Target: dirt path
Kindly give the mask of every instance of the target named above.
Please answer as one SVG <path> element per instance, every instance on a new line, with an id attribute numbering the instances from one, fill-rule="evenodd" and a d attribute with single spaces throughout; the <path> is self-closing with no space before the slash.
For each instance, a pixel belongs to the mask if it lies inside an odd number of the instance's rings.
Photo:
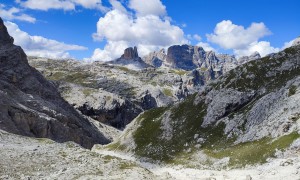
<path id="1" fill-rule="evenodd" d="M 213 170 L 203 170 L 199 169 L 185 168 L 178 166 L 164 166 L 143 162 L 141 162 L 132 155 L 125 154 L 113 151 L 101 150 L 96 152 L 100 154 L 114 156 L 122 159 L 136 162 L 140 166 L 147 169 L 153 173 L 154 175 L 163 179 L 193 180 L 200 180 L 209 179 L 224 180 L 228 179 L 233 180 L 239 180 L 243 179 L 247 180 L 256 179 L 263 180 L 267 179 L 272 180 L 280 180 L 284 179 L 289 180 L 300 180 L 300 164 L 299 160 L 300 156 L 296 156 L 289 158 L 276 159 L 272 160 L 268 163 L 254 167 L 250 167 L 243 169 L 219 170 L 221 171 Z"/>

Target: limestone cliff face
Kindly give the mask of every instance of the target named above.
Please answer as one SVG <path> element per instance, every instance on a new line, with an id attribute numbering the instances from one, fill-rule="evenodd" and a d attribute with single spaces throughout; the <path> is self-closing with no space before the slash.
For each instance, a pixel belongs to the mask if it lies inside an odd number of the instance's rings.
<path id="1" fill-rule="evenodd" d="M 151 65 L 155 67 L 161 67 L 166 60 L 167 57 L 165 49 L 160 49 L 162 50 L 152 52 L 146 56 L 144 57 L 143 58 L 143 59 L 146 63 Z"/>
<path id="2" fill-rule="evenodd" d="M 179 46 L 172 46 L 168 48 L 167 58 L 166 60 L 168 64 L 171 64 L 171 67 L 176 68 L 184 69 L 187 70 L 191 70 L 197 68 L 197 66 L 195 62 L 193 60 L 193 56 L 195 52 L 194 48 L 191 46 L 185 45 Z"/>
<path id="3" fill-rule="evenodd" d="M 6 28 L 3 23 L 2 19 L 0 17 L 0 103 L 0 128 L 9 132 L 22 135 L 43 138 L 49 138 L 58 142 L 73 141 L 82 145 L 83 147 L 90 148 L 95 144 L 105 144 L 109 142 L 89 121 L 77 113 L 77 111 L 62 98 L 54 85 L 48 81 L 36 70 L 28 64 L 27 57 L 21 47 L 13 45 L 13 39 L 9 35 Z"/>
<path id="4" fill-rule="evenodd" d="M 261 58 L 260 54 L 257 52 L 249 56 L 245 56 L 238 59 L 233 55 L 223 54 L 217 54 L 213 51 L 206 51 L 201 47 L 197 46 L 185 45 L 173 45 L 168 48 L 167 52 L 163 49 L 157 52 L 153 52 L 142 58 L 145 62 L 155 67 L 159 67 L 164 66 L 176 69 L 189 70 L 187 71 L 198 69 L 205 73 L 205 79 L 212 80 L 210 79 L 215 79 L 221 75 L 235 68 L 239 65 L 243 64 L 247 62 Z"/>

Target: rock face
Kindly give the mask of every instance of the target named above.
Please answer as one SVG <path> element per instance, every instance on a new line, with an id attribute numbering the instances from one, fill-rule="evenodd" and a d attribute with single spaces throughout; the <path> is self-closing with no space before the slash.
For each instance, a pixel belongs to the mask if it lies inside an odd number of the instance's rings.
<path id="1" fill-rule="evenodd" d="M 243 56 L 238 59 L 239 64 L 243 64 L 248 62 L 254 60 L 261 58 L 260 54 L 257 52 L 255 52 L 249 56 Z"/>
<path id="2" fill-rule="evenodd" d="M 256 52 L 250 56 L 241 57 L 238 61 L 235 56 L 226 54 L 215 54 L 215 52 L 211 51 L 206 52 L 202 47 L 186 45 L 175 45 L 170 47 L 169 46 L 167 54 L 164 49 L 157 52 L 153 52 L 142 58 L 145 62 L 155 67 L 169 67 L 177 69 L 188 70 L 194 70 L 198 69 L 205 73 L 204 79 L 208 80 L 215 79 L 221 75 L 235 68 L 239 65 L 248 62 L 252 60 L 259 59 L 260 57 L 259 53 Z"/>
<path id="3" fill-rule="evenodd" d="M 83 147 L 90 148 L 95 144 L 105 144 L 109 142 L 88 120 L 79 115 L 75 109 L 71 106 L 62 98 L 54 85 L 46 80 L 40 73 L 28 64 L 26 55 L 21 47 L 13 45 L 13 39 L 9 36 L 1 18 L 0 20 L 0 104 L 0 128 L 8 132 L 28 136 L 43 138 L 49 138 L 58 142 L 73 141 L 82 145 Z"/>
<path id="4" fill-rule="evenodd" d="M 218 90 L 216 91 L 212 90 L 206 95 L 206 99 L 205 103 L 208 104 L 207 111 L 207 113 L 203 120 L 202 127 L 206 127 L 215 123 L 219 119 L 226 116 L 232 112 L 240 109 L 246 104 L 253 98 L 255 94 L 250 92 L 241 92 L 237 91 L 234 89 L 221 89 L 223 90 Z"/>
<path id="5" fill-rule="evenodd" d="M 167 56 L 165 50 L 166 49 L 161 49 L 161 50 L 156 52 L 152 52 L 148 55 L 144 57 L 143 58 L 143 59 L 146 63 L 151 65 L 155 67 L 159 67 L 163 66 L 163 63 L 165 63 L 167 58 Z"/>
<path id="6" fill-rule="evenodd" d="M 121 58 L 123 58 L 129 60 L 139 58 L 138 54 L 137 47 L 131 48 L 133 47 L 130 47 L 126 49 L 125 48 L 124 53 Z"/>
<path id="7" fill-rule="evenodd" d="M 145 69 L 146 68 L 150 67 L 150 65 L 145 63 L 138 55 L 138 52 L 137 47 L 131 48 L 133 47 L 129 47 L 124 50 L 124 54 L 119 58 L 115 60 L 108 62 L 110 64 L 118 65 L 126 67 L 130 69 L 137 70 Z"/>
<path id="8" fill-rule="evenodd" d="M 218 54 L 216 55 L 219 60 L 219 61 L 221 65 L 222 73 L 225 73 L 237 67 L 239 64 L 235 56 L 234 55 L 222 54 Z"/>
<path id="9" fill-rule="evenodd" d="M 191 70 L 197 68 L 197 64 L 196 59 L 193 58 L 194 55 L 197 50 L 191 46 L 185 45 L 179 46 L 181 45 L 176 45 L 168 48 L 166 63 L 171 64 L 169 65 L 173 68 L 177 68 L 187 70 Z"/>
<path id="10" fill-rule="evenodd" d="M 87 116 L 91 117 L 96 120 L 103 123 L 107 124 L 121 130 L 143 111 L 143 109 L 135 104 L 131 102 L 128 100 L 124 100 L 120 98 L 116 98 L 118 99 L 112 99 L 111 103 L 109 99 L 106 103 L 107 106 L 94 106 L 97 104 L 93 104 L 89 102 L 85 102 L 82 106 L 81 104 L 77 105 L 77 109 L 82 113 Z"/>

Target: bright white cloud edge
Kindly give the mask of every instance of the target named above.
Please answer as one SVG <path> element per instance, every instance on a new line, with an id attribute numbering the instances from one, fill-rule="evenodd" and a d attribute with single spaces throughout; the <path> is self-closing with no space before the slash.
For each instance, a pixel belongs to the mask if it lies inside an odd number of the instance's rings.
<path id="1" fill-rule="evenodd" d="M 107 43 L 103 49 L 98 48 L 94 52 L 90 60 L 107 61 L 117 58 L 123 53 L 124 49 L 130 46 L 137 46 L 140 56 L 146 55 L 153 51 L 173 45 L 178 44 L 185 44 L 190 42 L 185 37 L 183 30 L 179 27 L 171 23 L 170 18 L 166 16 L 165 6 L 158 0 L 147 1 L 150 7 L 149 9 L 142 7 L 140 3 L 133 5 L 138 2 L 134 0 L 129 1 L 129 5 L 134 11 L 134 13 L 128 12 L 124 6 L 118 1 L 114 0 L 110 0 L 113 7 L 113 9 L 100 18 L 97 24 L 97 32 L 93 34 L 94 41 L 106 41 Z"/>
<path id="2" fill-rule="evenodd" d="M 68 44 L 54 40 L 45 38 L 40 36 L 32 36 L 25 32 L 20 29 L 17 24 L 13 23 L 14 22 L 5 21 L 4 23 L 6 26 L 10 35 L 14 38 L 14 42 L 15 44 L 20 46 L 23 48 L 27 55 L 32 56 L 44 57 L 51 58 L 71 58 L 71 57 L 68 51 L 79 50 L 87 50 L 87 48 L 82 46 L 76 45 Z"/>
<path id="3" fill-rule="evenodd" d="M 32 23 L 35 23 L 37 19 L 27 14 L 21 12 L 23 11 L 18 8 L 14 7 L 7 9 L 5 5 L 4 4 L 0 4 L 0 17 L 1 17 L 6 20 L 17 20 L 24 21 Z"/>
<path id="4" fill-rule="evenodd" d="M 108 8 L 102 5 L 102 1 L 100 0 L 63 0 L 65 1 L 57 0 L 25 0 L 27 1 L 21 0 L 16 0 L 17 4 L 18 2 L 22 7 L 30 9 L 38 10 L 47 11 L 50 9 L 61 9 L 67 11 L 69 11 L 76 10 L 76 6 L 82 6 L 83 8 L 90 9 L 97 9 L 101 11 L 102 12 L 107 12 L 108 10 Z"/>
<path id="5" fill-rule="evenodd" d="M 264 23 L 260 22 L 260 23 L 253 22 L 250 26 L 246 28 L 243 26 L 234 24 L 229 20 L 224 20 L 216 24 L 215 28 L 213 33 L 206 35 L 209 42 L 214 43 L 225 49 L 231 49 L 237 57 L 247 56 L 256 52 L 259 52 L 261 56 L 265 56 L 271 53 L 274 53 L 280 51 L 280 48 L 276 48 L 271 46 L 270 42 L 264 41 L 259 41 L 259 39 L 271 34 L 271 31 L 266 27 Z"/>

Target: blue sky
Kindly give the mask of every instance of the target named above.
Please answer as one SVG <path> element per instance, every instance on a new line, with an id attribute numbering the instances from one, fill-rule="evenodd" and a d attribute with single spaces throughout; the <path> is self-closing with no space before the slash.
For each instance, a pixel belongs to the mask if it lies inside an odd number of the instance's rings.
<path id="1" fill-rule="evenodd" d="M 106 61 L 118 57 L 126 46 L 138 46 L 140 54 L 144 55 L 149 52 L 175 44 L 189 44 L 203 46 L 207 51 L 212 49 L 220 53 L 230 53 L 238 56 L 247 55 L 257 51 L 264 55 L 277 51 L 289 45 L 293 39 L 300 35 L 300 15 L 299 10 L 300 0 L 254 0 L 250 1 L 234 0 L 187 0 L 183 1 L 167 0 L 101 0 L 15 0 L 0 0 L 0 15 L 5 21 L 11 34 L 15 38 L 15 42 L 23 47 L 28 55 L 32 55 L 58 58 L 71 57 L 78 59 L 89 59 Z"/>

